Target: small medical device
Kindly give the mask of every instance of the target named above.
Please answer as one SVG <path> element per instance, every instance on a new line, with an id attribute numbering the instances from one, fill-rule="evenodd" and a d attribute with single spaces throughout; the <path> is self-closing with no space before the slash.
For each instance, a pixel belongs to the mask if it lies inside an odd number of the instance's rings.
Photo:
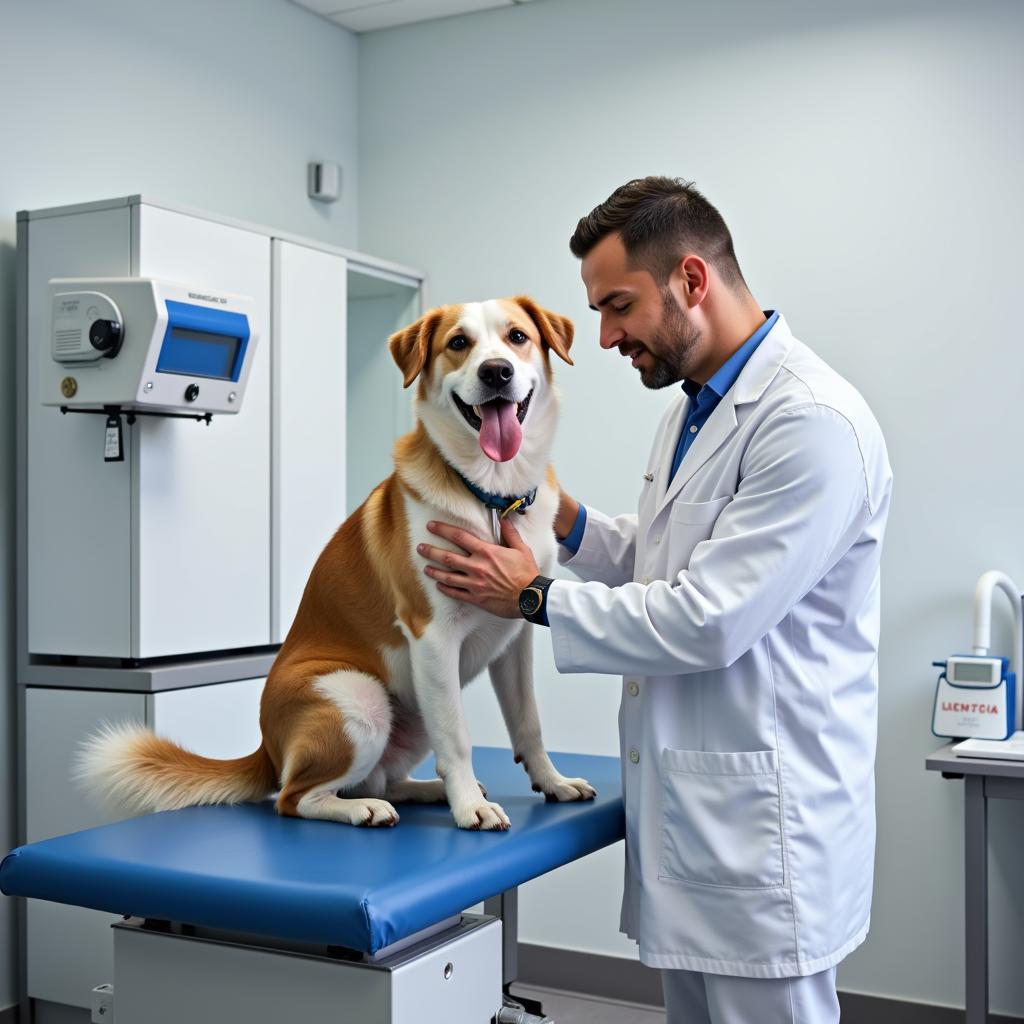
<path id="1" fill-rule="evenodd" d="M 148 278 L 118 279 L 54 279 L 49 282 L 52 317 L 48 357 L 40 357 L 40 397 L 44 405 L 60 406 L 67 411 L 98 411 L 206 417 L 210 414 L 237 413 L 240 409 L 258 338 L 252 323 L 252 300 Z"/>
<path id="2" fill-rule="evenodd" d="M 972 743 L 958 745 L 953 751 L 964 756 L 984 756 L 985 741 L 991 741 L 991 747 L 1000 747 L 1007 739 L 1021 740 L 1021 707 L 1020 674 L 1024 656 L 1024 609 L 1020 590 L 1011 578 L 999 571 L 989 571 L 981 576 L 975 589 L 972 655 L 953 655 L 933 664 L 943 670 L 938 679 L 933 710 L 932 730 L 935 735 L 948 738 L 970 739 Z M 998 587 L 1010 600 L 1014 618 L 1013 672 L 1009 658 L 989 654 L 991 627 L 991 606 L 994 593 Z"/>
<path id="3" fill-rule="evenodd" d="M 1009 670 L 1009 659 L 1004 657 L 983 657 L 954 654 L 944 661 L 932 662 L 942 669 L 936 688 L 932 730 L 935 735 L 947 738 L 972 737 L 1004 741 L 1012 734 L 1015 717 L 1015 674 Z"/>

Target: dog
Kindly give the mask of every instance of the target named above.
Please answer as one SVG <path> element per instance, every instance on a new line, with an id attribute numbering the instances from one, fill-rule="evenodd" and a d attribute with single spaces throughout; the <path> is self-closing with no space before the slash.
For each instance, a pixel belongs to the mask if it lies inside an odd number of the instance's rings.
<path id="1" fill-rule="evenodd" d="M 554 520 L 560 492 L 549 458 L 559 402 L 551 368 L 551 353 L 571 365 L 572 322 L 523 296 L 435 308 L 389 339 L 390 352 L 414 394 L 415 428 L 394 445 L 394 471 L 339 528 L 314 566 L 290 630 L 270 670 L 261 699 L 261 747 L 249 756 L 225 761 L 201 757 L 136 725 L 107 726 L 83 745 L 76 773 L 93 791 L 135 812 L 264 799 L 274 793 L 279 814 L 368 826 L 393 826 L 399 819 L 395 803 L 447 801 L 458 828 L 504 831 L 510 819 L 475 777 L 460 689 L 487 667 L 513 747 L 536 792 L 559 802 L 594 798 L 595 791 L 586 780 L 561 776 L 545 751 L 532 681 L 532 628 L 521 619 L 503 619 L 448 597 L 429 584 L 415 542 L 426 538 L 428 520 L 450 521 L 483 537 L 495 538 L 496 515 L 480 496 L 500 496 L 543 573 L 555 560 Z M 408 774 L 433 749 L 438 778 L 414 781 Z"/>

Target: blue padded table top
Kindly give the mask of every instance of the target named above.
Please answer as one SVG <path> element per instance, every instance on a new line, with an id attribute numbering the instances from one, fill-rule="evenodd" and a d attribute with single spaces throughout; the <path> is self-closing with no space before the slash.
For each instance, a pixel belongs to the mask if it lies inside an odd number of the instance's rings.
<path id="1" fill-rule="evenodd" d="M 552 753 L 552 761 L 565 776 L 585 776 L 599 792 L 595 801 L 553 804 L 531 791 L 528 778 L 507 749 L 477 747 L 472 753 L 477 776 L 488 788 L 488 798 L 501 804 L 513 824 L 508 832 L 472 832 L 456 828 L 447 805 L 399 804 L 400 823 L 393 828 L 357 828 L 332 822 L 278 817 L 271 802 L 230 806 L 207 806 L 157 813 L 19 847 L 0 864 L 0 892 L 128 915 L 340 946 L 371 953 L 521 883 L 622 839 L 625 831 L 618 758 Z"/>

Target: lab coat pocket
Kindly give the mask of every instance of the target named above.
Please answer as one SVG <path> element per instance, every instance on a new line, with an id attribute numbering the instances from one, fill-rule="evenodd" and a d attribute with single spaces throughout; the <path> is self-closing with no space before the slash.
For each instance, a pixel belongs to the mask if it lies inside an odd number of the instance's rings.
<path id="1" fill-rule="evenodd" d="M 677 501 L 672 504 L 669 518 L 667 554 L 670 570 L 674 572 L 687 568 L 694 549 L 700 542 L 710 538 L 716 521 L 724 508 L 732 499 L 731 494 L 704 502 L 687 502 Z"/>
<path id="2" fill-rule="evenodd" d="M 780 785 L 775 751 L 733 752 L 711 752 L 663 749 L 661 763 L 663 794 L 661 852 L 659 878 L 715 886 L 749 889 L 777 888 L 785 884 L 783 860 Z"/>

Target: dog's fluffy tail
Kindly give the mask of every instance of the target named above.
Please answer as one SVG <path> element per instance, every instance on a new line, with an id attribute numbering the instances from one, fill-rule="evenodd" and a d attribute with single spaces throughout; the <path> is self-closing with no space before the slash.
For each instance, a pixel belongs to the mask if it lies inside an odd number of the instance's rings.
<path id="1" fill-rule="evenodd" d="M 125 723 L 117 725 L 108 724 L 81 745 L 76 758 L 74 778 L 101 801 L 135 813 L 168 810 L 199 804 L 229 804 L 266 798 L 277 788 L 276 772 L 264 747 L 243 758 L 220 760 L 199 756 L 137 724 Z"/>

